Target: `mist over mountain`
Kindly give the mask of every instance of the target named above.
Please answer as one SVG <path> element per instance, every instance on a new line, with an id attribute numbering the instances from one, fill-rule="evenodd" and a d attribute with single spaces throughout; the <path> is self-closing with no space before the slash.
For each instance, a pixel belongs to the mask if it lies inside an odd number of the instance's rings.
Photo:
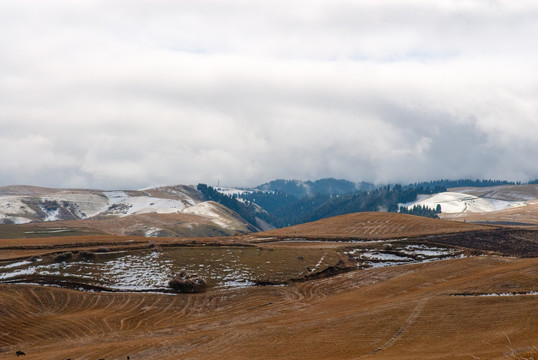
<path id="1" fill-rule="evenodd" d="M 430 195 L 447 193 L 450 188 L 468 188 L 519 187 L 521 183 L 502 180 L 443 179 L 403 185 L 397 184 L 376 186 L 369 183 L 355 183 L 342 179 L 327 178 L 313 181 L 289 180 L 275 180 L 250 189 L 231 189 L 217 188 L 217 190 L 237 200 L 239 206 L 252 213 L 255 218 L 260 219 L 276 227 L 283 227 L 354 212 L 377 211 L 402 212 L 421 216 L 436 217 L 443 212 L 443 206 L 447 212 L 455 208 L 464 210 L 473 208 L 472 204 L 479 200 L 484 204 L 479 210 L 497 210 L 519 205 L 518 201 L 533 198 L 534 194 L 528 195 L 520 194 L 510 201 L 492 198 L 485 194 L 485 199 L 472 198 L 468 196 L 448 195 L 439 199 L 454 199 L 455 203 L 445 203 L 437 201 L 424 202 Z M 528 194 L 529 188 L 524 192 Z"/>
<path id="2" fill-rule="evenodd" d="M 0 187 L 0 224 L 29 225 L 61 231 L 65 229 L 90 229 L 110 234 L 154 236 L 215 236 L 245 233 L 284 227 L 355 212 L 399 212 L 430 217 L 464 218 L 470 214 L 526 209 L 528 214 L 520 223 L 533 222 L 534 201 L 538 198 L 538 180 L 525 184 L 501 180 L 444 179 L 410 184 L 376 185 L 364 182 L 355 183 L 344 179 L 327 178 L 315 180 L 274 180 L 252 188 L 236 188 L 214 187 L 204 184 L 195 187 L 182 185 L 154 187 L 140 190 L 119 190 L 109 191 L 82 189 L 59 189 L 17 185 Z"/>
<path id="3" fill-rule="evenodd" d="M 267 183 L 255 187 L 255 189 L 266 191 L 280 191 L 299 198 L 316 194 L 338 195 L 341 194 L 350 193 L 361 190 L 371 190 L 375 188 L 374 183 L 363 182 L 355 183 L 348 180 L 331 178 L 326 178 L 313 181 L 291 180 L 280 179 L 271 181 Z"/>

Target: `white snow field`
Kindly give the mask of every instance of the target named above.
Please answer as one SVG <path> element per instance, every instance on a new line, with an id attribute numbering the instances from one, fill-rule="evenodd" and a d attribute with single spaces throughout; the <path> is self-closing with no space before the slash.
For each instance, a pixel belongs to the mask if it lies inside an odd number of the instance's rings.
<path id="1" fill-rule="evenodd" d="M 427 195 L 419 195 L 417 201 L 400 205 L 411 209 L 414 205 L 426 206 L 434 209 L 440 204 L 442 213 L 453 213 L 476 212 L 487 212 L 515 207 L 526 206 L 525 201 L 518 200 L 516 201 L 510 201 L 484 197 L 480 197 L 470 194 L 455 192 L 444 192 L 429 196 Z"/>
<path id="2" fill-rule="evenodd" d="M 109 207 L 107 213 L 115 214 L 121 217 L 135 214 L 154 213 L 176 213 L 181 211 L 186 206 L 183 201 L 175 199 L 166 199 L 149 196 L 131 196 L 123 191 L 109 191 L 103 193 L 108 199 L 108 203 Z"/>
<path id="3" fill-rule="evenodd" d="M 223 194 L 228 195 L 239 195 L 239 196 L 245 193 L 251 193 L 255 191 L 251 190 L 247 190 L 234 188 L 220 187 L 216 187 L 215 190 Z"/>
<path id="4" fill-rule="evenodd" d="M 233 220 L 227 221 L 226 217 L 217 207 L 214 203 L 210 202 L 202 202 L 193 206 L 183 209 L 182 213 L 202 216 L 210 219 L 210 221 L 223 228 L 233 228 Z"/>
<path id="5" fill-rule="evenodd" d="M 29 187 L 22 187 L 10 186 L 9 191 L 0 192 L 0 223 L 10 223 L 21 224 L 36 221 L 46 221 L 65 220 L 65 216 L 61 214 L 67 212 L 80 219 L 87 219 L 99 216 L 113 216 L 122 217 L 137 214 L 154 213 L 165 214 L 182 212 L 185 208 L 198 204 L 200 200 L 194 199 L 185 192 L 172 188 L 154 188 L 156 194 L 164 194 L 162 196 L 151 194 L 145 191 L 114 191 L 49 189 L 39 188 L 39 192 Z M 194 188 L 189 191 L 196 191 Z"/>

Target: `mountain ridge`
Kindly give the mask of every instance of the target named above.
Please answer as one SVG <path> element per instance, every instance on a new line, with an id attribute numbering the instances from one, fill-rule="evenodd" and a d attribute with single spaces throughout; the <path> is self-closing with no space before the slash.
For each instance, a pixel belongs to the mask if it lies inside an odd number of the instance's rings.
<path id="1" fill-rule="evenodd" d="M 219 236 L 250 232 L 259 230 L 247 222 L 238 214 L 218 203 L 204 199 L 203 195 L 192 186 L 181 185 L 163 186 L 142 190 L 122 190 L 60 189 L 38 187 L 23 185 L 0 187 L 0 223 L 9 224 L 38 224 L 44 228 L 63 226 L 68 227 L 95 228 L 111 234 L 126 235 L 161 236 Z"/>

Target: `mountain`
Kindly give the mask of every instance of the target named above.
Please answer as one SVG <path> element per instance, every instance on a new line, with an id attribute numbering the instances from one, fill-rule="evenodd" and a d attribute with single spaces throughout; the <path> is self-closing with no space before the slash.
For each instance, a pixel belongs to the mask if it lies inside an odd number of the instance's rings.
<path id="1" fill-rule="evenodd" d="M 278 228 L 317 220 L 334 216 L 357 212 L 374 211 L 390 211 L 394 212 L 398 210 L 398 204 L 413 201 L 424 190 L 410 187 L 404 188 L 399 185 L 386 186 L 367 191 L 356 191 L 340 194 L 330 194 L 316 193 L 298 198 L 283 190 L 246 192 L 236 196 L 248 203 L 254 203 L 261 207 L 266 212 L 259 212 L 258 217 Z"/>
<path id="2" fill-rule="evenodd" d="M 43 228 L 71 227 L 96 229 L 110 234 L 156 236 L 215 236 L 258 231 L 256 227 L 248 223 L 239 215 L 225 206 L 213 201 L 207 201 L 201 193 L 192 186 L 177 185 L 158 187 L 135 191 L 129 190 L 109 191 L 82 189 L 55 189 L 27 186 L 12 186 L 0 187 L 0 224 L 26 224 L 30 223 Z"/>
<path id="3" fill-rule="evenodd" d="M 258 186 L 254 189 L 265 191 L 279 191 L 293 196 L 299 198 L 316 194 L 333 195 L 352 193 L 361 190 L 371 190 L 375 188 L 374 184 L 364 182 L 356 183 L 342 179 L 326 178 L 313 181 L 291 180 L 278 179 Z"/>
<path id="4" fill-rule="evenodd" d="M 517 212 L 513 211 L 498 217 L 503 221 L 536 224 L 534 206 L 531 202 L 538 198 L 538 186 L 532 183 L 523 184 L 499 180 L 439 180 L 403 185 L 398 184 L 375 187 L 367 183 L 358 183 L 330 178 L 313 181 L 289 180 L 275 180 L 250 189 L 216 189 L 235 198 L 249 206 L 253 204 L 257 205 L 255 217 L 261 219 L 277 228 L 299 224 L 339 215 L 356 212 L 375 211 L 403 212 L 422 216 L 454 218 L 454 214 L 483 214 L 520 207 L 525 209 L 525 214 L 516 216 Z M 473 217 L 472 221 L 489 221 L 485 215 L 480 218 Z M 460 186 L 449 191 L 449 186 Z"/>

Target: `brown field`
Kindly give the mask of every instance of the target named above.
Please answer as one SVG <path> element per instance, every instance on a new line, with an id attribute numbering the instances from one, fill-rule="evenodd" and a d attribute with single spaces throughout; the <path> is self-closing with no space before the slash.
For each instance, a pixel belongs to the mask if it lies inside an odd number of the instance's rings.
<path id="1" fill-rule="evenodd" d="M 26 353 L 26 359 L 126 359 L 167 359 L 190 358 L 208 359 L 289 358 L 305 359 L 349 358 L 415 359 L 419 358 L 470 359 L 525 359 L 538 357 L 538 301 L 536 295 L 500 296 L 451 296 L 468 293 L 525 292 L 537 290 L 538 260 L 492 257 L 488 256 L 352 272 L 328 278 L 280 287 L 259 287 L 184 295 L 90 293 L 64 289 L 26 285 L 0 285 L 0 334 L 0 359 L 14 359 L 16 351 L 20 349 Z"/>
<path id="2" fill-rule="evenodd" d="M 397 213 L 368 212 L 343 215 L 317 221 L 255 234 L 257 236 L 263 237 L 292 238 L 296 237 L 312 239 L 322 238 L 327 239 L 362 239 L 366 240 L 398 238 L 464 232 L 476 230 L 489 230 L 486 226 L 439 220 Z"/>
<path id="3" fill-rule="evenodd" d="M 18 349 L 26 353 L 25 359 L 141 359 L 251 359 L 255 358 L 324 359 L 538 359 L 538 258 L 535 251 L 538 240 L 535 231 L 488 227 L 395 214 L 353 214 L 302 226 L 256 235 L 221 238 L 193 239 L 98 236 L 0 240 L 0 255 L 4 260 L 65 251 L 104 247 L 132 250 L 157 246 L 161 247 L 227 245 L 257 246 L 262 252 L 298 249 L 324 252 L 365 245 L 326 240 L 363 239 L 367 240 L 400 238 L 391 246 L 412 241 L 433 245 L 447 243 L 471 253 L 484 255 L 438 261 L 349 271 L 326 277 L 290 282 L 283 286 L 254 286 L 232 289 L 212 289 L 200 294 L 172 294 L 90 292 L 26 284 L 0 284 L 0 359 L 15 359 Z M 529 258 L 491 255 L 486 248 L 491 245 L 500 253 L 524 254 Z M 281 241 L 289 237 L 313 240 L 299 242 Z M 368 243 L 383 249 L 386 243 Z"/>
<path id="4" fill-rule="evenodd" d="M 191 238 L 168 238 L 164 237 L 152 238 L 137 236 L 93 235 L 87 235 L 85 236 L 70 236 L 35 238 L 13 239 L 0 239 L 0 261 L 14 260 L 28 258 L 34 255 L 47 255 L 68 251 L 95 250 L 103 247 L 112 250 L 131 250 L 151 247 L 155 245 L 160 246 L 179 246 L 192 244 L 193 242 L 199 245 L 234 245 L 236 244 L 249 245 L 249 238 L 244 236 L 227 237 Z"/>
<path id="5" fill-rule="evenodd" d="M 122 217 L 113 217 L 94 219 L 65 220 L 16 225 L 0 224 L 0 238 L 15 238 L 57 236 L 62 235 L 53 232 L 63 228 L 65 235 L 104 234 L 116 235 L 143 236 L 148 229 L 154 228 L 159 229 L 159 236 L 195 237 L 216 236 L 227 236 L 239 233 L 247 233 L 253 230 L 246 223 L 234 220 L 232 215 L 228 214 L 226 218 L 233 222 L 234 226 L 230 229 L 218 226 L 205 217 L 192 214 L 164 214 L 150 213 L 146 214 L 138 214 Z M 224 211 L 220 205 L 218 209 Z"/>

